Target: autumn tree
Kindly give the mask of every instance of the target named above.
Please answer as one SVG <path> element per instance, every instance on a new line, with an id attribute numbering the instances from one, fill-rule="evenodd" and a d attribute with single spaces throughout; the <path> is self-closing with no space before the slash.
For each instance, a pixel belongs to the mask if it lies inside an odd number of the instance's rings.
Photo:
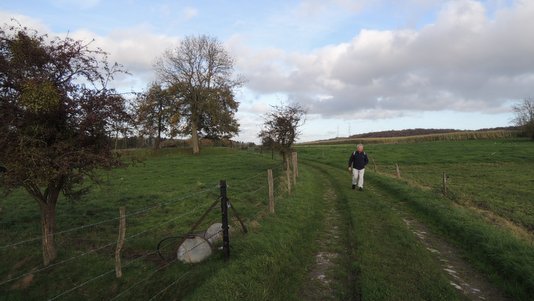
<path id="1" fill-rule="evenodd" d="M 521 103 L 517 104 L 513 107 L 515 114 L 514 123 L 523 130 L 524 134 L 534 140 L 534 98 L 525 98 Z"/>
<path id="2" fill-rule="evenodd" d="M 267 144 L 271 147 L 273 147 L 279 151 L 282 156 L 283 162 L 288 161 L 292 146 L 300 134 L 299 129 L 303 124 L 306 111 L 298 103 L 293 105 L 287 105 L 273 106 L 271 111 L 264 116 L 264 123 L 263 128 L 258 135 L 263 144 Z"/>
<path id="3" fill-rule="evenodd" d="M 154 149 L 159 149 L 162 135 L 172 136 L 175 120 L 172 120 L 179 116 L 175 110 L 174 101 L 174 97 L 170 94 L 168 90 L 162 88 L 160 84 L 153 82 L 146 92 L 139 94 L 136 99 L 136 124 L 139 126 L 140 134 L 144 136 L 155 137 Z"/>
<path id="4" fill-rule="evenodd" d="M 8 192 L 20 187 L 26 190 L 39 206 L 41 216 L 43 261 L 46 266 L 55 259 L 57 254 L 54 242 L 54 235 L 56 224 L 56 204 L 61 193 L 68 197 L 73 197 L 82 191 L 77 188 L 85 178 L 94 176 L 95 169 L 115 167 L 121 163 L 112 151 L 110 137 L 116 124 L 122 124 L 127 119 L 124 98 L 106 86 L 121 67 L 107 63 L 106 53 L 98 49 L 91 49 L 89 44 L 69 38 L 52 38 L 25 27 L 4 25 L 0 30 L 0 164 L 6 172 L 0 173 L 0 185 Z"/>
<path id="5" fill-rule="evenodd" d="M 230 138 L 237 134 L 239 125 L 235 117 L 238 107 L 238 103 L 235 99 L 235 90 L 242 85 L 242 80 L 234 76 L 234 62 L 219 40 L 202 34 L 201 36 L 187 36 L 178 47 L 167 50 L 158 60 L 155 65 L 156 71 L 161 81 L 166 85 L 166 89 L 175 97 L 176 112 L 180 115 L 177 120 L 179 131 L 184 134 L 190 134 L 194 154 L 199 154 L 199 137 L 207 137 L 216 139 L 223 138 Z"/>

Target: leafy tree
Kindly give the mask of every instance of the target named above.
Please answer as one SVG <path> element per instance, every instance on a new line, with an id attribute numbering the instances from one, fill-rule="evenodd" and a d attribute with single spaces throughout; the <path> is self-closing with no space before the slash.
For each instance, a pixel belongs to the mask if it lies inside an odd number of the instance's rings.
<path id="1" fill-rule="evenodd" d="M 514 122 L 517 126 L 521 127 L 524 133 L 534 141 L 534 98 L 526 98 L 520 103 L 514 106 L 513 108 L 515 112 L 515 117 Z"/>
<path id="2" fill-rule="evenodd" d="M 173 102 L 174 99 L 168 90 L 162 89 L 161 84 L 153 83 L 150 87 L 147 92 L 139 94 L 137 98 L 136 117 L 137 125 L 140 125 L 140 134 L 155 138 L 154 148 L 159 150 L 162 135 L 171 135 L 173 128 L 173 119 L 177 119 L 177 115 L 174 109 Z"/>
<path id="3" fill-rule="evenodd" d="M 242 80 L 233 77 L 234 67 L 233 60 L 220 42 L 215 38 L 203 35 L 186 37 L 178 47 L 168 50 L 160 57 L 155 66 L 157 72 L 160 78 L 166 85 L 169 92 L 173 94 L 176 100 L 176 110 L 179 114 L 177 120 L 179 133 L 191 134 L 192 145 L 194 154 L 199 154 L 199 137 L 203 136 L 215 139 L 230 138 L 238 132 L 239 125 L 234 116 L 239 104 L 235 99 L 235 89 L 242 85 Z"/>
<path id="4" fill-rule="evenodd" d="M 90 49 L 88 44 L 68 38 L 51 38 L 24 27 L 6 25 L 0 29 L 0 164 L 5 170 L 0 176 L 0 185 L 8 192 L 22 186 L 38 204 L 41 215 L 43 261 L 46 266 L 55 259 L 57 254 L 54 242 L 54 235 L 56 223 L 56 205 L 61 192 L 68 197 L 79 195 L 83 190 L 76 190 L 86 177 L 93 177 L 96 168 L 111 168 L 120 164 L 116 155 L 112 152 L 110 135 L 116 124 L 122 124 L 127 118 L 124 99 L 112 89 L 107 88 L 107 84 L 121 68 L 116 64 L 109 66 L 104 51 Z"/>
<path id="5" fill-rule="evenodd" d="M 270 147 L 274 147 L 279 151 L 283 158 L 283 162 L 286 162 L 291 151 L 292 146 L 300 134 L 299 127 L 302 126 L 306 112 L 300 105 L 297 104 L 293 105 L 289 105 L 273 106 L 271 111 L 265 115 L 264 127 L 259 134 L 259 137 L 264 145 Z"/>

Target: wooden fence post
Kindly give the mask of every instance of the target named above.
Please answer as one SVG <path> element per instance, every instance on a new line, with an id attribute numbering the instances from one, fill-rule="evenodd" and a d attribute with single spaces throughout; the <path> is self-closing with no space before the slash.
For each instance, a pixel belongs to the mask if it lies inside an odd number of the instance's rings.
<path id="1" fill-rule="evenodd" d="M 292 158 L 293 176 L 293 180 L 294 186 L 296 186 L 298 173 L 297 158 L 297 154 L 296 152 L 292 152 Z"/>
<path id="2" fill-rule="evenodd" d="M 294 171 L 296 174 L 297 179 L 299 177 L 298 160 L 298 154 L 299 153 L 295 152 L 293 154 L 294 158 L 293 159 L 294 169 Z"/>
<path id="3" fill-rule="evenodd" d="M 121 260 L 121 252 L 124 245 L 126 226 L 126 222 L 125 207 L 120 207 L 119 209 L 120 217 L 119 230 L 119 234 L 116 248 L 115 253 L 115 269 L 117 279 L 122 277 Z"/>
<path id="4" fill-rule="evenodd" d="M 275 211 L 274 189 L 273 176 L 272 169 L 268 169 L 267 171 L 268 175 L 268 179 L 269 201 L 269 209 L 270 213 L 274 213 Z"/>
<path id="5" fill-rule="evenodd" d="M 443 172 L 443 193 L 446 197 L 447 195 L 447 176 L 445 172 Z"/>
<path id="6" fill-rule="evenodd" d="M 377 170 L 376 164 L 373 157 L 371 157 L 371 160 L 373 164 L 374 172 L 378 171 Z"/>
<path id="7" fill-rule="evenodd" d="M 396 164 L 396 170 L 397 178 L 401 178 L 400 169 L 398 164 L 396 162 L 395 166 Z"/>
<path id="8" fill-rule="evenodd" d="M 286 154 L 286 170 L 287 182 L 288 194 L 291 194 L 291 177 L 290 172 L 291 174 L 290 165 L 290 160 L 288 156 Z"/>

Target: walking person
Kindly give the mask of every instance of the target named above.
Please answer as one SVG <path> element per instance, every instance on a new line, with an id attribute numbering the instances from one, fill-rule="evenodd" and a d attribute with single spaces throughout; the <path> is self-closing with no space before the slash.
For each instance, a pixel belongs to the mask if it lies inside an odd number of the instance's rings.
<path id="1" fill-rule="evenodd" d="M 365 167 L 369 162 L 367 154 L 363 151 L 363 147 L 362 143 L 357 145 L 357 150 L 352 153 L 350 157 L 348 162 L 348 166 L 349 172 L 352 172 L 352 189 L 355 189 L 357 185 L 360 191 L 363 191 L 364 179 Z"/>

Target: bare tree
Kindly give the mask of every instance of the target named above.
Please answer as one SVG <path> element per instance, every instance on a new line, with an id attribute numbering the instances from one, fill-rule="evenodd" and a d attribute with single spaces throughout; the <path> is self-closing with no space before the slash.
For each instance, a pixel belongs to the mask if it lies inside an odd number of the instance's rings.
<path id="1" fill-rule="evenodd" d="M 0 163 L 4 172 L 0 174 L 0 186 L 8 192 L 20 187 L 24 188 L 38 204 L 41 214 L 43 262 L 46 266 L 57 257 L 54 239 L 56 220 L 56 205 L 61 192 L 68 197 L 78 196 L 84 189 L 76 190 L 86 177 L 93 177 L 95 169 L 117 167 L 121 163 L 111 148 L 111 134 L 116 130 L 114 126 L 123 124 L 129 119 L 125 111 L 125 99 L 112 89 L 107 88 L 107 84 L 120 69 L 117 65 L 109 66 L 104 51 L 90 49 L 86 43 L 68 38 L 50 38 L 29 29 L 17 26 L 6 27 L 0 29 Z"/>
<path id="2" fill-rule="evenodd" d="M 264 127 L 259 134 L 259 137 L 262 141 L 262 143 L 266 143 L 278 150 L 282 156 L 283 161 L 285 163 L 291 150 L 292 146 L 300 134 L 299 127 L 303 125 L 306 112 L 298 103 L 293 105 L 272 106 L 273 110 L 265 115 Z"/>
<path id="3" fill-rule="evenodd" d="M 530 97 L 531 98 L 525 98 L 521 103 L 517 104 L 513 108 L 515 113 L 515 117 L 513 121 L 517 126 L 521 127 L 524 133 L 529 137 L 534 140 L 534 98 Z"/>
<path id="4" fill-rule="evenodd" d="M 156 70 L 162 82 L 166 84 L 167 88 L 176 98 L 176 111 L 180 113 L 179 121 L 181 132 L 191 134 L 192 145 L 194 154 L 199 154 L 199 135 L 214 138 L 229 138 L 236 134 L 239 126 L 234 115 L 237 110 L 238 106 L 234 93 L 235 89 L 242 85 L 242 80 L 233 76 L 234 68 L 233 60 L 220 42 L 215 38 L 204 35 L 199 36 L 190 36 L 185 38 L 178 47 L 167 50 L 155 64 Z"/>

